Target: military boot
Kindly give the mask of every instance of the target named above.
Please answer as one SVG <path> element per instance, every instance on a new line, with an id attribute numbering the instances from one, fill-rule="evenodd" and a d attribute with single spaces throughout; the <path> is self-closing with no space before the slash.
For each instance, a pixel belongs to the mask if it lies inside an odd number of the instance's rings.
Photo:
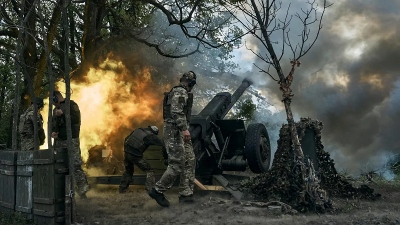
<path id="1" fill-rule="evenodd" d="M 183 196 L 185 195 L 180 195 L 179 198 L 179 203 L 193 203 L 194 201 L 193 195 Z"/>
<path id="2" fill-rule="evenodd" d="M 156 201 L 160 206 L 167 207 L 170 205 L 169 201 L 165 198 L 164 194 L 159 192 L 154 189 L 156 188 L 152 188 L 148 193 L 150 197 L 156 200 Z"/>

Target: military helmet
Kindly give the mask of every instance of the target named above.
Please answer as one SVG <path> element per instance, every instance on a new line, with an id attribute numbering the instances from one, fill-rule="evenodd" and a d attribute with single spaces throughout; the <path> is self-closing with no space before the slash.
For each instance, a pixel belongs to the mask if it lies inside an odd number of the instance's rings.
<path id="1" fill-rule="evenodd" d="M 35 97 L 35 99 L 31 102 L 34 103 L 35 103 L 39 109 L 42 108 L 43 108 L 44 104 L 43 99 L 39 97 Z"/>
<path id="2" fill-rule="evenodd" d="M 188 86 L 191 87 L 192 87 L 196 84 L 196 80 L 197 76 L 196 75 L 193 71 L 189 71 L 189 72 L 184 73 L 181 78 L 179 82 L 186 81 L 188 82 Z"/>
<path id="3" fill-rule="evenodd" d="M 152 132 L 156 135 L 158 135 L 159 131 L 158 127 L 156 126 L 148 126 Z"/>

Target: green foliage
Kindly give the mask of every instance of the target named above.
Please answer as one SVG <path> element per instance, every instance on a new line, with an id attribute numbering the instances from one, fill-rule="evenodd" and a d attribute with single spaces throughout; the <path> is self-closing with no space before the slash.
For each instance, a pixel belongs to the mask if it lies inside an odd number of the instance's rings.
<path id="1" fill-rule="evenodd" d="M 152 12 L 154 11 L 154 7 L 143 3 L 139 1 L 122 1 L 117 4 L 111 2 L 108 6 L 113 16 L 106 17 L 104 23 L 110 23 L 112 27 L 111 30 L 117 28 L 117 30 L 122 29 L 136 29 L 145 27 L 149 24 Z"/>
<path id="2" fill-rule="evenodd" d="M 217 3 L 211 0 L 199 2 L 192 16 L 190 21 L 186 21 L 179 24 L 170 23 L 167 19 L 166 10 L 169 17 L 176 20 L 187 18 L 192 11 L 195 1 L 191 2 L 179 1 L 174 2 L 164 1 L 160 1 L 158 7 L 138 1 L 130 2 L 120 1 L 116 7 L 111 8 L 112 16 L 106 17 L 104 23 L 111 25 L 109 30 L 101 33 L 111 35 L 119 35 L 141 39 L 141 42 L 153 47 L 157 46 L 158 49 L 167 55 L 174 56 L 185 55 L 198 50 L 197 53 L 181 59 L 174 59 L 176 65 L 181 65 L 185 64 L 189 65 L 193 68 L 199 68 L 205 70 L 224 72 L 230 72 L 239 66 L 232 62 L 232 50 L 241 44 L 241 40 L 242 30 L 232 23 L 233 17 Z M 129 45 L 137 45 L 137 42 L 130 41 Z M 162 13 L 159 7 L 165 7 Z M 167 61 L 170 59 L 160 59 Z"/>
<path id="3" fill-rule="evenodd" d="M 15 84 L 15 77 L 12 72 L 12 64 L 2 61 L 0 64 L 0 144 L 5 144 L 10 140 L 11 130 L 10 123 L 12 116 L 12 110 L 13 112 L 12 106 L 13 101 L 12 100 L 14 96 Z"/>
<path id="4" fill-rule="evenodd" d="M 234 114 L 232 118 L 235 119 L 239 119 L 246 120 L 248 121 L 253 119 L 254 117 L 254 112 L 255 112 L 257 108 L 256 106 L 251 99 L 246 99 L 243 101 L 239 101 L 237 104 L 238 113 Z"/>
<path id="5" fill-rule="evenodd" d="M 399 177 L 400 177 L 400 161 L 395 163 L 391 166 L 392 171 Z"/>

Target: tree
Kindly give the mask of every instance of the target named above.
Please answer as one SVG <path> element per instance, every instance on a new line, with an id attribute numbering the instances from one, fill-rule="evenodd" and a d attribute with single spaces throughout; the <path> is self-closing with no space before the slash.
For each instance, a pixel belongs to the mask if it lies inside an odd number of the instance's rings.
<path id="1" fill-rule="evenodd" d="M 11 129 L 10 123 L 12 120 L 11 112 L 13 111 L 12 106 L 13 94 L 15 90 L 14 85 L 16 83 L 15 76 L 13 73 L 12 59 L 8 59 L 5 61 L 0 61 L 0 144 L 6 144 L 11 145 L 11 139 L 7 134 L 11 133 L 10 127 Z"/>
<path id="2" fill-rule="evenodd" d="M 247 120 L 252 120 L 254 115 L 255 110 L 256 112 L 257 107 L 250 98 L 244 100 L 238 101 L 237 106 L 238 112 L 233 115 L 233 119 L 238 119 Z"/>
<path id="3" fill-rule="evenodd" d="M 82 50 L 82 65 L 75 72 L 79 74 L 86 70 L 88 65 L 93 64 L 92 60 L 102 58 L 110 48 L 115 48 L 118 44 L 123 46 L 124 50 L 133 43 L 140 43 L 155 50 L 160 57 L 178 59 L 190 56 L 204 56 L 203 60 L 211 61 L 217 57 L 223 60 L 230 59 L 229 55 L 233 48 L 240 42 L 240 38 L 243 34 L 231 22 L 232 18 L 221 6 L 210 0 L 182 1 L 156 1 L 152 0 L 126 1 L 114 1 L 109 3 L 104 1 L 85 1 L 85 12 L 82 17 L 84 21 L 84 29 L 82 46 L 86 46 Z M 228 68 L 236 65 L 228 64 Z"/>
<path id="4" fill-rule="evenodd" d="M 293 95 L 291 87 L 296 66 L 300 66 L 300 59 L 308 53 L 316 41 L 322 28 L 322 19 L 326 10 L 329 6 L 326 0 L 322 0 L 322 7 L 319 7 L 315 0 L 305 0 L 306 7 L 302 8 L 298 11 L 291 12 L 291 7 L 292 3 L 288 3 L 285 12 L 282 13 L 284 3 L 273 0 L 251 0 L 247 1 L 224 2 L 226 9 L 231 12 L 231 15 L 235 16 L 245 31 L 244 33 L 250 32 L 252 36 L 259 44 L 260 50 L 248 48 L 259 60 L 264 65 L 260 66 L 257 62 L 253 64 L 259 71 L 268 75 L 275 81 L 277 81 L 281 90 L 292 141 L 292 149 L 294 156 L 293 164 L 294 172 L 299 178 L 301 191 L 306 189 L 305 185 L 308 174 L 314 174 L 313 168 L 305 165 L 303 153 L 299 140 L 291 107 L 291 103 Z M 290 57 L 291 69 L 286 77 L 283 71 L 281 61 L 287 57 Z M 293 25 L 301 28 L 298 31 Z M 304 191 L 303 195 L 303 199 L 306 192 Z M 318 196 L 311 196 L 316 198 Z"/>

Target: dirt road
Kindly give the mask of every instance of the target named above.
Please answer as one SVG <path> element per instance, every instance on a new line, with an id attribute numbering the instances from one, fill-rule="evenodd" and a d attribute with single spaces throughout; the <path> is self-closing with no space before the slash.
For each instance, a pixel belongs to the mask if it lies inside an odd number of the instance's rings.
<path id="1" fill-rule="evenodd" d="M 167 208 L 161 207 L 147 195 L 142 186 L 131 186 L 126 194 L 118 194 L 118 186 L 102 185 L 97 185 L 89 192 L 87 200 L 77 200 L 78 219 L 79 224 L 91 225 L 98 224 L 102 225 L 159 224 L 205 224 L 209 225 L 238 224 L 281 224 L 285 225 L 294 224 L 326 224 L 330 225 L 355 224 L 359 225 L 370 224 L 400 224 L 400 186 L 389 184 L 369 185 L 382 195 L 382 198 L 376 201 L 369 201 L 354 199 L 332 199 L 335 211 L 319 215 L 315 213 L 300 214 L 282 213 L 280 207 L 264 207 L 248 201 L 236 201 L 226 192 L 203 192 L 197 191 L 195 196 L 196 202 L 192 204 L 179 205 L 176 187 L 165 194 L 172 204 Z"/>

